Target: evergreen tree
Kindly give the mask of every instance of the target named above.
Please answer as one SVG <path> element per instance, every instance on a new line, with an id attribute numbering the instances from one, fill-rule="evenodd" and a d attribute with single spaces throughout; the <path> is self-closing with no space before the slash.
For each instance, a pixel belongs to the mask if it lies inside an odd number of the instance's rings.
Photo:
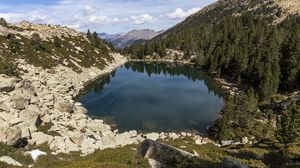
<path id="1" fill-rule="evenodd" d="M 278 126 L 277 136 L 282 143 L 300 143 L 300 105 L 295 104 L 291 104 L 284 112 L 279 120 L 277 127 Z"/>
<path id="2" fill-rule="evenodd" d="M 9 26 L 8 25 L 5 19 L 4 18 L 0 18 L 0 25 L 5 27 Z"/>

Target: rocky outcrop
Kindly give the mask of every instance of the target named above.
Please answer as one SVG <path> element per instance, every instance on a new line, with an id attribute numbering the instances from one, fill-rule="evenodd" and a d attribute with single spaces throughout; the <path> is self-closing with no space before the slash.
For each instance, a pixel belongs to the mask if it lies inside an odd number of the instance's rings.
<path id="1" fill-rule="evenodd" d="M 5 124 L 1 124 L 0 131 L 0 138 L 1 138 L 0 140 L 5 144 L 10 146 L 14 146 L 22 136 L 22 132 L 20 128 L 19 127 L 15 127 L 3 126 Z"/>
<path id="2" fill-rule="evenodd" d="M 21 140 L 27 139 L 30 145 L 39 145 L 44 143 L 48 143 L 51 150 L 57 153 L 66 153 L 79 151 L 86 155 L 98 149 L 104 149 L 110 147 L 124 146 L 128 144 L 137 143 L 144 140 L 137 132 L 127 132 L 120 134 L 112 131 L 110 126 L 105 124 L 102 120 L 93 120 L 86 115 L 87 111 L 80 103 L 74 101 L 73 98 L 79 94 L 80 90 L 84 88 L 84 84 L 98 77 L 100 75 L 110 72 L 127 61 L 120 54 L 112 54 L 116 61 L 112 63 L 103 70 L 94 67 L 90 68 L 82 68 L 82 72 L 78 73 L 71 69 L 62 65 L 57 67 L 53 70 L 44 69 L 27 64 L 24 60 L 18 60 L 19 68 L 23 70 L 19 78 L 0 75 L 0 141 L 12 147 Z M 40 129 L 40 127 L 47 124 L 51 126 L 46 129 Z"/>
<path id="3" fill-rule="evenodd" d="M 250 167 L 246 165 L 241 163 L 241 162 L 238 161 L 234 159 L 230 158 L 224 158 L 224 159 L 220 167 L 225 168 L 248 168 Z"/>
<path id="4" fill-rule="evenodd" d="M 137 152 L 137 155 L 146 158 L 151 159 L 152 167 L 169 167 L 174 161 L 175 160 L 181 160 L 188 159 L 194 157 L 194 155 L 192 154 L 177 148 L 167 145 L 166 145 L 152 140 L 146 139 L 141 145 Z"/>

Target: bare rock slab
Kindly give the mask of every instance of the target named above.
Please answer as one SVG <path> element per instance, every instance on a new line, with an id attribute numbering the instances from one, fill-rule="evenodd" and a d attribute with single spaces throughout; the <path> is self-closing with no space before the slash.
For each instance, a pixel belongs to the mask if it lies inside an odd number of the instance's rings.
<path id="1" fill-rule="evenodd" d="M 151 140 L 148 139 L 144 141 L 143 142 L 138 150 L 136 154 L 142 157 L 147 158 L 151 160 L 156 162 L 156 164 L 165 165 L 171 165 L 174 161 L 175 160 L 182 160 L 192 158 L 194 155 L 190 153 L 174 147 L 167 145 Z"/>

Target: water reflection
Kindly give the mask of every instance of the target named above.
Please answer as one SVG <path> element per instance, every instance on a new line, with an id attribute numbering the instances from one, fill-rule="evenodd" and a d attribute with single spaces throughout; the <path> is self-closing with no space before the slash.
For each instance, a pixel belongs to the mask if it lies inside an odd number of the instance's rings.
<path id="1" fill-rule="evenodd" d="M 211 78 L 200 71 L 188 65 L 169 63 L 157 63 L 129 62 L 114 72 L 101 78 L 87 86 L 86 92 L 79 99 L 89 111 L 89 115 L 103 117 L 112 119 L 119 130 L 124 131 L 134 129 L 146 132 L 155 131 L 176 131 L 187 130 L 204 131 L 207 126 L 213 123 L 223 105 L 223 101 L 222 97 L 224 93 L 219 85 Z"/>

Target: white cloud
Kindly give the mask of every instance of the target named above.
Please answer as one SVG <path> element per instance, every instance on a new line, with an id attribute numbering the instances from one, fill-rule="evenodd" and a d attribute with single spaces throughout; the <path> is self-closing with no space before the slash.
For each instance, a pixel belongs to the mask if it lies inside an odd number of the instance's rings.
<path id="1" fill-rule="evenodd" d="M 191 15 L 192 14 L 193 14 L 200 10 L 200 8 L 193 8 L 189 10 L 185 11 L 183 9 L 179 8 L 178 8 L 174 11 L 166 14 L 167 17 L 171 19 L 183 19 Z"/>
<path id="2" fill-rule="evenodd" d="M 202 7 L 217 0 L 207 0 L 203 1 L 197 0 L 172 0 L 168 1 L 154 0 L 150 1 L 146 0 L 83 0 L 58 0 L 54 1 L 40 1 L 37 3 L 29 3 L 21 1 L 17 3 L 6 1 L 0 2 L 0 17 L 4 17 L 8 22 L 15 23 L 25 20 L 35 23 L 40 23 L 60 25 L 68 26 L 85 32 L 88 29 L 99 31 L 111 32 L 115 33 L 128 31 L 132 29 L 138 29 L 149 28 L 159 30 L 166 29 L 179 22 L 174 18 L 183 18 L 193 12 L 193 7 Z M 169 17 L 166 13 L 172 11 L 176 5 L 182 7 L 181 11 L 176 11 L 169 13 Z M 192 9 L 187 11 L 182 10 L 183 9 Z"/>
<path id="3" fill-rule="evenodd" d="M 138 16 L 131 16 L 130 18 L 133 23 L 137 25 L 139 25 L 147 23 L 154 23 L 155 19 L 154 17 L 148 14 L 142 14 Z"/>

